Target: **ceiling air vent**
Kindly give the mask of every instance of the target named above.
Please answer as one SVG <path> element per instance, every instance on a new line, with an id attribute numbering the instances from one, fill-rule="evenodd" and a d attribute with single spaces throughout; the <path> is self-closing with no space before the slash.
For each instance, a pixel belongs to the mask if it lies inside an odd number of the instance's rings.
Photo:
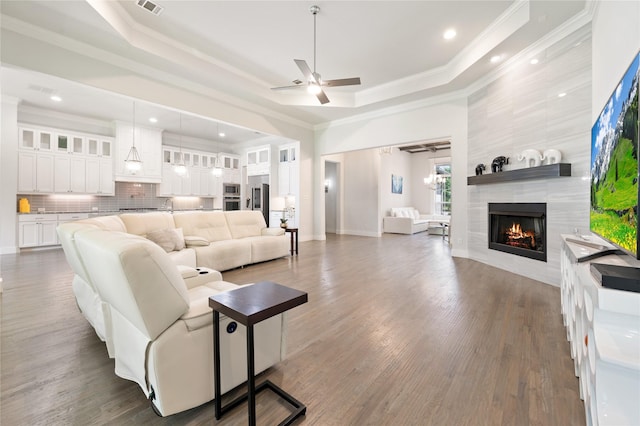
<path id="1" fill-rule="evenodd" d="M 152 2 L 147 0 L 137 0 L 137 5 L 146 10 L 154 14 L 155 15 L 160 15 L 164 9 L 160 6 L 155 3 Z"/>

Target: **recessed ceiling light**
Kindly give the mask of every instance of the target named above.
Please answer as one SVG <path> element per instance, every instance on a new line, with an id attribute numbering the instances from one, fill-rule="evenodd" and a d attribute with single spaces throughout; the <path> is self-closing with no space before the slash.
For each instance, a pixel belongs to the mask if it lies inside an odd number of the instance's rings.
<path id="1" fill-rule="evenodd" d="M 443 35 L 443 38 L 447 40 L 453 39 L 457 34 L 455 29 L 449 29 L 445 31 Z"/>
<path id="2" fill-rule="evenodd" d="M 56 102 L 61 102 L 62 100 L 63 99 L 59 96 L 57 95 L 53 95 L 49 98 L 53 101 Z"/>
<path id="3" fill-rule="evenodd" d="M 559 99 L 560 98 L 564 97 L 568 94 L 564 92 L 560 93 L 558 95 Z"/>
<path id="4" fill-rule="evenodd" d="M 149 121 L 152 123 L 156 123 L 158 122 L 157 118 L 153 117 L 149 118 Z"/>
<path id="5" fill-rule="evenodd" d="M 496 63 L 500 61 L 501 61 L 502 57 L 501 55 L 495 55 L 491 57 L 490 62 L 492 63 Z"/>
<path id="6" fill-rule="evenodd" d="M 539 63 L 539 60 L 536 58 L 534 58 L 530 60 L 530 64 L 535 65 Z"/>
<path id="7" fill-rule="evenodd" d="M 218 136 L 221 137 L 225 137 L 226 135 L 225 133 L 221 131 L 221 132 L 218 133 Z"/>

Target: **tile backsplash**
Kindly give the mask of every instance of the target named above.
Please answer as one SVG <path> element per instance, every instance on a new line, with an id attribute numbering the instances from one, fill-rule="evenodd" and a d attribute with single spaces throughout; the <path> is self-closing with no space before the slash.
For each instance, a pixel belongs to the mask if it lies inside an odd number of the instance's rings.
<path id="1" fill-rule="evenodd" d="M 121 209 L 162 209 L 170 206 L 173 201 L 173 210 L 202 209 L 213 209 L 213 199 L 196 197 L 156 197 L 156 184 L 150 183 L 115 182 L 115 196 L 76 195 L 56 194 L 41 195 L 27 194 L 18 194 L 16 201 L 16 211 L 18 211 L 18 200 L 25 197 L 29 202 L 32 214 L 43 208 L 47 212 L 88 212 L 93 210 L 104 211 L 117 211 Z"/>

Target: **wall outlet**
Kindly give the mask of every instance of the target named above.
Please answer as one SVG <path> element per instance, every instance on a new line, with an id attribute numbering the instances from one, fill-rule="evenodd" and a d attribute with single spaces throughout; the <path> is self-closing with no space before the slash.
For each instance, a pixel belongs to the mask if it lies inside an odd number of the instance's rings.
<path id="1" fill-rule="evenodd" d="M 98 211 L 98 207 L 94 207 L 96 206 L 92 207 L 92 211 L 97 212 Z"/>
<path id="2" fill-rule="evenodd" d="M 44 213 L 46 211 L 45 208 L 38 208 L 37 211 L 39 213 Z"/>

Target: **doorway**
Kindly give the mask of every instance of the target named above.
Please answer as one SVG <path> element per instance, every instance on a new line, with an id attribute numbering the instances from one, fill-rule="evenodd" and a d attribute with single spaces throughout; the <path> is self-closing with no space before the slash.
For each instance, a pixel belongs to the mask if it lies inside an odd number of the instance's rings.
<path id="1" fill-rule="evenodd" d="M 325 233 L 337 233 L 338 224 L 338 163 L 330 161 L 325 161 L 325 180 L 324 184 L 325 206 Z"/>

